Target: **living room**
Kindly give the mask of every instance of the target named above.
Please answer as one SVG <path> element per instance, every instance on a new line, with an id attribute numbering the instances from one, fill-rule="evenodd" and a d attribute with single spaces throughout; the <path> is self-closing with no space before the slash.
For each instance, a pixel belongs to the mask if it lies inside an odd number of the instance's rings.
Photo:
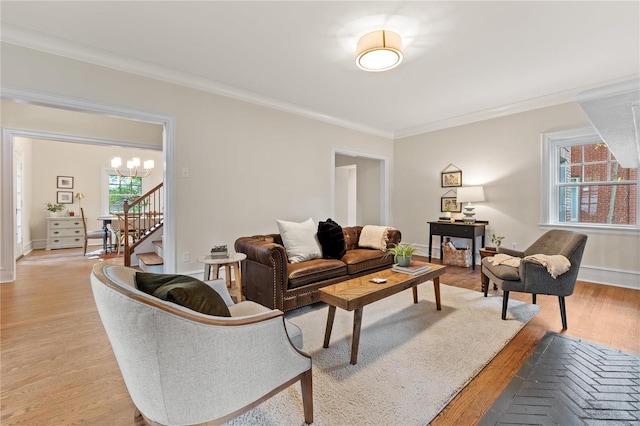
<path id="1" fill-rule="evenodd" d="M 561 81 L 533 96 L 524 86 L 558 58 L 526 64 L 535 70 L 517 80 L 504 67 L 487 76 L 477 90 L 489 93 L 491 105 L 478 108 L 463 121 L 452 107 L 433 119 L 416 107 L 411 114 L 441 124 L 450 118 L 450 126 L 432 125 L 414 133 L 393 133 L 362 124 L 358 129 L 347 110 L 342 121 L 308 113 L 308 108 L 293 109 L 246 93 L 251 87 L 238 92 L 195 77 L 153 78 L 158 68 L 132 60 L 126 64 L 109 62 L 103 45 L 99 60 L 76 41 L 46 35 L 46 28 L 20 27 L 19 17 L 3 26 L 2 62 L 3 128 L 16 127 L 5 118 L 23 101 L 62 108 L 117 115 L 123 118 L 142 119 L 165 126 L 164 142 L 164 174 L 167 191 L 165 272 L 191 273 L 202 269 L 196 258 L 207 253 L 213 245 L 224 244 L 232 247 L 237 237 L 277 232 L 276 219 L 302 221 L 310 217 L 317 222 L 334 216 L 332 186 L 336 150 L 387 160 L 389 187 L 384 189 L 388 214 L 385 223 L 402 231 L 403 241 L 415 243 L 427 255 L 429 222 L 441 216 L 441 199 L 446 191 L 440 185 L 440 172 L 451 163 L 462 171 L 463 185 L 483 185 L 486 200 L 476 204 L 476 218 L 489 221 L 489 231 L 504 236 L 503 246 L 524 249 L 551 226 L 542 220 L 543 193 L 542 135 L 592 126 L 575 99 L 575 90 L 638 76 L 637 4 L 625 3 L 610 14 L 593 17 L 584 28 L 619 29 L 613 41 L 621 43 L 597 48 L 610 52 L 608 72 L 575 82 L 576 74 L 562 75 Z M 617 230 L 585 229 L 589 236 L 579 276 L 582 281 L 640 289 L 639 238 L 637 225 L 631 229 Z M 350 97 L 357 97 L 358 91 L 387 92 L 402 78 L 402 66 L 412 66 L 408 50 L 406 62 L 387 74 L 359 74 L 352 57 L 342 52 L 331 59 L 364 81 Z M 3 275 L 16 260 L 6 256 L 5 245 L 12 230 L 5 227 L 9 210 L 2 207 Z M 469 87 L 462 74 L 449 97 L 466 100 Z M 261 67 L 260 80 L 267 81 L 279 70 L 279 65 Z M 521 84 L 523 93 L 519 103 L 499 91 L 502 84 L 513 94 Z M 392 103 L 379 106 L 394 117 L 407 111 Z M 338 105 L 343 95 L 340 87 L 331 87 L 326 93 Z M 7 141 L 3 137 L 3 172 L 9 163 Z M 288 90 L 297 91 L 313 81 L 302 78 Z M 14 13 L 38 15 L 44 11 L 29 10 L 28 4 Z M 427 81 L 436 63 L 418 71 Z M 75 132 L 77 136 L 100 137 L 91 130 Z M 491 48 L 479 62 L 495 60 Z M 3 15 L 12 10 L 3 3 Z M 369 97 L 362 104 L 375 102 Z"/>

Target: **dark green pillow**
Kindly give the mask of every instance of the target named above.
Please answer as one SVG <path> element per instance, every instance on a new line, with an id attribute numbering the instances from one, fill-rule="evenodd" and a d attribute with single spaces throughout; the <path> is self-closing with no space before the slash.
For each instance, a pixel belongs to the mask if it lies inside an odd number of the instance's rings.
<path id="1" fill-rule="evenodd" d="M 229 317 L 231 316 L 229 310 L 221 296 L 214 290 L 206 284 L 195 278 L 184 275 L 160 274 L 136 272 L 136 287 L 142 291 L 164 300 L 172 302 L 201 313 L 211 315 Z"/>

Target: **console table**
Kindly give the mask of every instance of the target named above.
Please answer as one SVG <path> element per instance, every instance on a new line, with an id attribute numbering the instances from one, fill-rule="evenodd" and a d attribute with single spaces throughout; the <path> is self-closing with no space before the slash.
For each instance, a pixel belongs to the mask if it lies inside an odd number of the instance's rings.
<path id="1" fill-rule="evenodd" d="M 440 259 L 443 260 L 442 240 L 444 236 L 456 238 L 464 238 L 472 240 L 472 267 L 475 271 L 476 241 L 476 237 L 481 236 L 482 238 L 482 243 L 481 247 L 484 247 L 485 241 L 485 228 L 489 221 L 479 221 L 469 224 L 462 222 L 464 221 L 446 222 L 436 221 L 434 222 L 429 222 L 429 262 L 431 261 L 432 253 L 432 243 L 434 235 L 440 236 Z"/>

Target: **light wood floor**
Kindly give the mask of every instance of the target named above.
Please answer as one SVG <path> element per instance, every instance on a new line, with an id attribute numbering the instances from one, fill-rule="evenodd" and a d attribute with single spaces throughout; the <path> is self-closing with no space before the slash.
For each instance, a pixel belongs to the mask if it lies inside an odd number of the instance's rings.
<path id="1" fill-rule="evenodd" d="M 35 251 L 18 262 L 17 281 L 0 285 L 0 375 L 0 421 L 1 425 L 133 425 L 133 405 L 130 400 L 96 310 L 89 283 L 89 273 L 94 262 L 103 261 L 118 263 L 118 259 L 101 260 L 84 258 L 80 249 Z M 484 370 L 464 389 L 431 424 L 436 425 L 474 425 L 488 409 L 526 359 L 547 330 L 560 332 L 561 324 L 557 299 L 549 296 L 538 296 L 538 304 L 543 308 Z M 640 291 L 579 282 L 573 295 L 567 299 L 568 327 L 567 335 L 635 353 L 640 353 Z M 441 279 L 442 283 L 479 291 L 479 271 L 466 268 L 448 267 L 448 271 Z M 530 296 L 512 293 L 512 299 L 530 301 Z M 499 297 L 500 292 L 491 290 L 491 297 Z"/>

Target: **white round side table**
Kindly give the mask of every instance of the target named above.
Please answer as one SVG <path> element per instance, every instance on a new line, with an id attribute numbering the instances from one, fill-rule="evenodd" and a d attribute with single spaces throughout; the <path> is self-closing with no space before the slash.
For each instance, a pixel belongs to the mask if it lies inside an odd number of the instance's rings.
<path id="1" fill-rule="evenodd" d="M 197 259 L 198 262 L 204 264 L 204 280 L 219 279 L 219 269 L 223 267 L 225 268 L 225 275 L 227 287 L 231 288 L 231 267 L 235 268 L 236 298 L 236 303 L 242 302 L 242 283 L 240 262 L 246 259 L 246 255 L 243 253 L 230 253 L 227 257 L 215 258 L 208 256 L 202 256 Z M 210 276 L 213 268 L 213 277 Z"/>

